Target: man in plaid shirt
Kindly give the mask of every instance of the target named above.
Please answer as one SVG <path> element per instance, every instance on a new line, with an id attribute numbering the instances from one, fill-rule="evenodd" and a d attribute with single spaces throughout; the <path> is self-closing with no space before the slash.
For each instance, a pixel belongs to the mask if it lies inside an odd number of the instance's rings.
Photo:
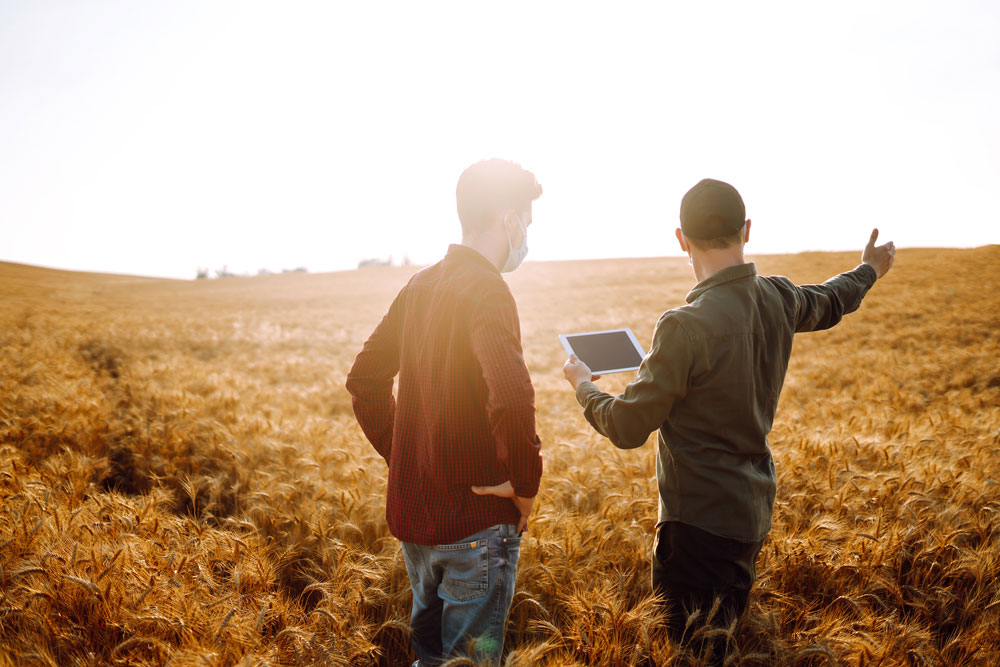
<path id="1" fill-rule="evenodd" d="M 520 543 L 538 488 L 542 467 L 539 440 L 535 431 L 533 386 L 523 359 L 517 306 L 500 272 L 514 271 L 526 255 L 532 204 L 542 193 L 534 175 L 513 163 L 495 159 L 476 163 L 464 171 L 457 184 L 457 206 L 462 229 L 462 244 L 451 245 L 444 260 L 417 273 L 399 293 L 361 351 L 346 381 L 356 416 L 366 436 L 388 465 L 386 517 L 390 532 L 400 540 L 413 595 L 411 622 L 417 665 L 434 665 L 473 646 L 472 657 L 497 663 L 502 653 L 505 625 L 513 594 Z M 393 379 L 399 373 L 398 399 L 393 396 Z"/>

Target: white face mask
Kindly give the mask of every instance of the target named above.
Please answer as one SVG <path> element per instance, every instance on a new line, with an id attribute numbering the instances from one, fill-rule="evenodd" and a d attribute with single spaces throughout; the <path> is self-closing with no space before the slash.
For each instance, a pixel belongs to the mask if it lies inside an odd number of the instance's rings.
<path id="1" fill-rule="evenodd" d="M 522 242 L 519 248 L 515 249 L 513 248 L 509 230 L 505 224 L 505 232 L 507 236 L 509 252 L 506 260 L 500 271 L 504 273 L 514 271 L 523 261 L 528 251 L 527 240 L 527 231 L 523 216 L 517 214 L 518 225 L 522 233 Z"/>

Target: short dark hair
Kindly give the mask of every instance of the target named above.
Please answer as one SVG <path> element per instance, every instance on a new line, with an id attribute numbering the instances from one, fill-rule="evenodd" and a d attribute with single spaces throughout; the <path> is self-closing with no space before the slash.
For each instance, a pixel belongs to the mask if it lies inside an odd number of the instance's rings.
<path id="1" fill-rule="evenodd" d="M 723 249 L 737 245 L 743 241 L 744 236 L 745 224 L 736 233 L 709 239 L 696 239 L 685 236 L 689 244 L 702 251 L 714 249 Z"/>
<path id="2" fill-rule="evenodd" d="M 483 231 L 493 217 L 513 209 L 521 212 L 542 194 L 542 189 L 533 174 L 514 162 L 498 159 L 490 159 L 474 163 L 462 173 L 456 186 L 456 196 L 459 219 L 464 233 L 477 233 Z"/>

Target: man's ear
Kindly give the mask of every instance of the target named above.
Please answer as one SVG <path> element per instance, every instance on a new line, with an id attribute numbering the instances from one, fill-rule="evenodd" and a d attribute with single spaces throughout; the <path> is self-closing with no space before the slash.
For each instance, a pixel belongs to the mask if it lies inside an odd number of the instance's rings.
<path id="1" fill-rule="evenodd" d="M 510 238 L 512 236 L 511 232 L 512 228 L 516 228 L 516 223 L 513 218 L 514 213 L 513 210 L 506 210 L 500 218 L 500 224 L 506 238 Z"/>
<path id="2" fill-rule="evenodd" d="M 520 216 L 519 212 L 512 208 L 505 211 L 503 218 L 503 222 L 505 226 L 510 232 L 514 232 L 518 229 Z"/>
<path id="3" fill-rule="evenodd" d="M 509 240 L 515 247 L 524 241 L 521 230 L 521 222 L 523 217 L 522 213 L 514 209 L 508 209 L 504 214 L 502 222 Z M 526 230 L 527 221 L 525 221 L 525 228 Z"/>
<path id="4" fill-rule="evenodd" d="M 679 227 L 674 231 L 682 252 L 688 253 L 689 251 L 688 245 L 681 229 Z"/>
<path id="5" fill-rule="evenodd" d="M 751 219 L 746 219 L 744 227 L 744 243 L 749 242 L 750 237 Z"/>

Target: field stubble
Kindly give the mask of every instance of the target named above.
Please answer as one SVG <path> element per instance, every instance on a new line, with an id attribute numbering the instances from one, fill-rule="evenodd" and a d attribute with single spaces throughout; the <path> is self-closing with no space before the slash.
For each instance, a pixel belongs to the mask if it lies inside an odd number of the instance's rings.
<path id="1" fill-rule="evenodd" d="M 354 356 L 412 269 L 379 268 L 326 275 L 295 274 L 191 283 L 72 273 L 0 263 L 0 661 L 1 665 L 408 664 L 409 589 L 398 543 L 383 523 L 385 466 L 357 428 L 343 383 Z M 774 527 L 758 563 L 758 579 L 745 620 L 733 630 L 738 664 L 1000 664 L 1000 267 L 1000 246 L 968 250 L 900 250 L 894 271 L 871 292 L 860 311 L 829 332 L 798 336 L 771 441 L 779 476 Z M 509 278 L 521 311 L 525 356 L 537 388 L 537 419 L 547 462 L 537 508 L 524 546 L 508 631 L 510 665 L 650 665 L 699 663 L 668 641 L 650 595 L 648 553 L 657 513 L 653 446 L 619 452 L 587 426 L 562 376 L 557 332 L 629 325 L 647 347 L 657 316 L 682 302 L 693 281 L 688 265 L 678 258 L 528 264 Z M 759 270 L 813 283 L 854 265 L 855 253 L 756 257 Z M 619 391 L 629 378 L 620 374 L 600 381 L 610 391 Z"/>

